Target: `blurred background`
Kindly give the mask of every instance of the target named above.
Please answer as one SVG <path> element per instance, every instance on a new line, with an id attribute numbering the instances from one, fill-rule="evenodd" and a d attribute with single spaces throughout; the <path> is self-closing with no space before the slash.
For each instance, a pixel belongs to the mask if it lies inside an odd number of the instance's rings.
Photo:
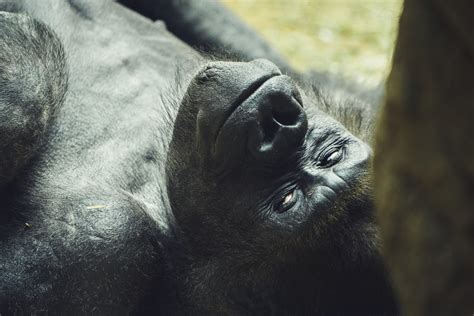
<path id="1" fill-rule="evenodd" d="M 221 0 L 227 5 L 238 15 L 268 40 L 297 70 L 307 70 L 311 68 L 343 74 L 346 77 L 367 85 L 376 85 L 388 75 L 393 48 L 397 32 L 398 20 L 402 7 L 402 0 Z"/>

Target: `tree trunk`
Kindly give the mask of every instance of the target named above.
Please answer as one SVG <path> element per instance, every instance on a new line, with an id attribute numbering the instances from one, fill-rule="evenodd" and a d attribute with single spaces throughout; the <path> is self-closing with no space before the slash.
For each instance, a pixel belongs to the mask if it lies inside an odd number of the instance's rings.
<path id="1" fill-rule="evenodd" d="M 387 96 L 377 128 L 374 165 L 375 169 L 376 195 L 386 260 L 392 272 L 404 315 L 474 315 L 474 37 L 474 0 L 406 0 L 400 22 L 392 69 L 387 85 Z"/>

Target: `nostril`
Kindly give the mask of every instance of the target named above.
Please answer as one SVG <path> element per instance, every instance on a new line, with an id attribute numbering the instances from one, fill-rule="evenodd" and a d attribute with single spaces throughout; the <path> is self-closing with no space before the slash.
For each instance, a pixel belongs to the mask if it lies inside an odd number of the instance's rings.
<path id="1" fill-rule="evenodd" d="M 273 98 L 269 105 L 266 116 L 265 113 L 265 107 L 262 107 L 262 116 L 260 120 L 260 123 L 262 135 L 262 146 L 267 147 L 273 143 L 277 134 L 286 129 L 292 130 L 300 128 L 304 119 L 304 117 L 302 109 L 298 102 L 294 99 L 285 99 L 280 97 L 278 98 Z M 290 141 L 291 136 L 287 135 L 288 139 L 285 141 Z"/>
<path id="2" fill-rule="evenodd" d="M 263 136 L 262 143 L 265 144 L 270 144 L 273 140 L 279 128 L 278 124 L 271 120 L 266 120 L 268 121 L 263 121 L 261 124 Z"/>
<path id="3" fill-rule="evenodd" d="M 301 113 L 303 111 L 299 101 L 293 96 L 287 96 L 281 97 L 279 94 L 277 98 L 273 98 L 272 103 L 272 114 L 273 120 L 277 123 L 282 126 L 293 126 L 298 124 L 300 120 Z"/>
<path id="4" fill-rule="evenodd" d="M 252 96 L 245 104 L 247 110 L 243 113 L 248 118 L 251 128 L 248 133 L 249 137 L 248 145 L 249 152 L 257 159 L 271 161 L 283 161 L 298 149 L 304 142 L 308 126 L 307 118 L 303 106 L 302 98 L 296 86 L 290 78 L 283 75 L 273 77 L 265 82 Z"/>
<path id="5" fill-rule="evenodd" d="M 286 126 L 290 126 L 295 125 L 298 123 L 300 111 L 297 111 L 289 109 L 279 109 L 278 107 L 274 107 L 272 111 L 273 119 L 278 123 L 281 125 Z"/>

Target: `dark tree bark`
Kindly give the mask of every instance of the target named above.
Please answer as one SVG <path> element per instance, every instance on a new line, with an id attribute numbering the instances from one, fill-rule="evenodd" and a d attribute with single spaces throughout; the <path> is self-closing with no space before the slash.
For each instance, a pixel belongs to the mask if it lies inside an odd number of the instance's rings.
<path id="1" fill-rule="evenodd" d="M 376 193 L 385 254 L 397 288 L 404 315 L 474 315 L 474 0 L 406 0 L 401 18 L 392 71 L 388 80 L 386 102 L 379 121 L 376 139 L 375 171 Z"/>

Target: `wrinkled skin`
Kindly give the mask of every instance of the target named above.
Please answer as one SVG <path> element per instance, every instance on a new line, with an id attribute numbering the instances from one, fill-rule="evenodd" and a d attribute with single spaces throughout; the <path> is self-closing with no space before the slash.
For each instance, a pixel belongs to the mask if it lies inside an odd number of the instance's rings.
<path id="1" fill-rule="evenodd" d="M 0 37 L 0 131 L 9 137 L 0 139 L 0 312 L 99 314 L 147 313 L 180 314 L 237 314 L 260 313 L 287 314 L 396 314 L 397 309 L 378 249 L 371 198 L 369 146 L 353 134 L 365 135 L 367 125 L 359 108 L 345 108 L 358 102 L 338 96 L 338 103 L 320 87 L 313 88 L 282 74 L 277 66 L 262 58 L 249 62 L 208 61 L 163 28 L 111 1 L 20 1 L 3 7 L 15 13 L 0 13 L 3 33 Z M 350 133 L 341 123 L 349 124 L 352 112 L 362 117 Z"/>

